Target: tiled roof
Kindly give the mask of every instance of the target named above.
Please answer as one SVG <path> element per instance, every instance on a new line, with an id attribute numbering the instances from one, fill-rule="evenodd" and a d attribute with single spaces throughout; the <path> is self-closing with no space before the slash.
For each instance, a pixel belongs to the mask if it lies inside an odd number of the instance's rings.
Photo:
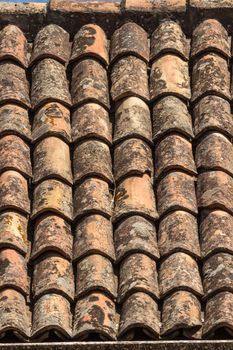
<path id="1" fill-rule="evenodd" d="M 72 7 L 65 0 L 52 0 L 49 5 L 54 21 L 38 26 L 35 38 L 31 43 L 33 10 L 28 21 L 29 34 L 13 24 L 5 25 L 0 32 L 0 343 L 9 342 L 72 340 L 129 340 L 228 339 L 233 337 L 233 121 L 231 113 L 232 92 L 231 79 L 231 43 L 227 24 L 228 0 L 221 7 L 225 22 L 218 16 L 201 20 L 186 31 L 182 18 L 185 6 L 185 1 L 166 0 L 160 7 L 148 1 L 125 0 L 122 21 L 113 16 L 121 16 L 118 3 L 88 4 L 74 2 Z M 188 12 L 193 15 L 214 13 L 214 4 L 207 8 L 192 0 Z M 116 20 L 109 30 L 96 19 L 87 21 L 90 11 Z M 141 14 L 154 12 L 159 14 L 153 28 L 140 18 Z M 83 10 L 86 14 L 77 31 L 73 32 L 73 22 L 77 13 Z M 57 23 L 59 18 L 73 14 L 70 24 Z M 171 19 L 162 19 L 163 13 L 170 5 Z M 23 9 L 16 6 L 15 14 Z"/>

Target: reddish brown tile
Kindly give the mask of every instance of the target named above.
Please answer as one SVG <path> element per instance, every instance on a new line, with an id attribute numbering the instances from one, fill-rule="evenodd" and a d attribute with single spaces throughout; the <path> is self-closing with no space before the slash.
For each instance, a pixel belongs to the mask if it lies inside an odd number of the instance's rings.
<path id="1" fill-rule="evenodd" d="M 46 214 L 37 219 L 35 223 L 33 248 L 31 255 L 31 259 L 35 259 L 46 252 L 53 251 L 59 253 L 69 260 L 72 260 L 72 252 L 73 238 L 70 225 L 63 219 L 55 215 Z"/>
<path id="2" fill-rule="evenodd" d="M 142 253 L 147 255 L 156 260 L 159 258 L 159 253 L 157 243 L 156 230 L 154 224 L 144 218 L 140 216 L 135 215 L 128 218 L 120 222 L 114 233 L 114 239 L 115 243 L 116 255 L 117 262 L 119 262 L 129 255 L 135 253 Z"/>
<path id="3" fill-rule="evenodd" d="M 111 73 L 111 78 L 112 84 L 111 91 L 111 95 L 114 102 L 121 100 L 123 98 L 132 96 L 139 97 L 147 102 L 149 99 L 148 81 L 147 72 L 147 65 L 144 61 L 134 56 L 130 55 L 120 59 L 113 65 Z"/>
<path id="4" fill-rule="evenodd" d="M 73 142 L 78 142 L 84 139 L 92 138 L 96 138 L 101 140 L 111 145 L 112 141 L 112 124 L 108 112 L 103 107 L 96 103 L 87 103 L 75 110 L 72 115 L 72 136 Z"/>
<path id="5" fill-rule="evenodd" d="M 38 62 L 38 64 L 33 68 L 32 73 L 31 99 L 32 107 L 33 109 L 37 109 L 43 105 L 50 102 L 57 102 L 63 104 L 67 107 L 71 107 L 71 102 L 65 68 L 62 64 L 53 59 L 47 58 Z"/>
<path id="6" fill-rule="evenodd" d="M 127 257 L 122 261 L 120 266 L 119 283 L 118 298 L 118 302 L 121 303 L 126 299 L 132 294 L 136 292 L 144 292 L 146 293 L 156 300 L 159 299 L 159 290 L 158 285 L 156 264 L 155 261 L 146 255 L 139 253 L 135 253 Z"/>
<path id="7" fill-rule="evenodd" d="M 228 68 L 227 60 L 217 54 L 213 53 L 208 53 L 200 58 L 194 65 L 192 75 L 192 102 L 197 102 L 201 97 L 212 94 L 229 100 L 231 99 L 230 90 L 230 74 Z"/>
<path id="8" fill-rule="evenodd" d="M 75 229 L 75 234 L 73 250 L 73 258 L 75 261 L 80 259 L 88 255 L 95 254 L 100 254 L 106 257 L 112 261 L 116 260 L 115 259 L 115 253 L 113 239 L 112 225 L 111 221 L 100 215 L 90 215 L 85 217 L 81 220 L 77 222 Z"/>
<path id="9" fill-rule="evenodd" d="M 147 173 L 142 176 L 132 176 L 122 181 L 116 189 L 115 198 L 114 221 L 118 221 L 124 217 L 132 215 L 141 215 L 149 219 L 154 220 L 158 218 L 158 214 L 156 209 L 154 193 L 151 178 Z"/>
<path id="10" fill-rule="evenodd" d="M 124 24 L 119 28 L 115 31 L 111 39 L 111 63 L 115 61 L 125 55 L 132 55 L 137 57 L 147 62 L 149 61 L 149 47 L 148 43 L 147 32 L 137 24 L 132 22 L 129 22 Z"/>
<path id="11" fill-rule="evenodd" d="M 72 54 L 69 62 L 74 62 L 82 58 L 87 57 L 93 57 L 99 59 L 104 65 L 108 65 L 109 61 L 108 46 L 107 38 L 102 28 L 95 24 L 87 24 L 82 27 L 77 33 L 74 38 L 72 50 Z"/>
<path id="12" fill-rule="evenodd" d="M 178 252 L 171 255 L 161 262 L 159 273 L 159 285 L 161 297 L 164 297 L 170 293 L 180 290 L 184 290 L 189 291 L 199 296 L 203 296 L 203 291 L 201 279 L 197 263 L 192 257 L 182 252 Z"/>
<path id="13" fill-rule="evenodd" d="M 104 67 L 97 60 L 93 59 L 84 59 L 75 65 L 72 73 L 71 92 L 73 107 L 88 102 L 94 102 L 98 103 L 104 107 L 108 109 L 110 107 L 109 100 L 108 82 L 107 73 Z"/>
<path id="14" fill-rule="evenodd" d="M 32 214 L 31 218 L 34 219 L 46 211 L 50 211 L 61 216 L 66 220 L 71 221 L 73 216 L 72 203 L 72 188 L 68 185 L 61 182 L 53 179 L 49 179 L 44 181 L 35 187 L 34 192 L 33 198 Z"/>
<path id="15" fill-rule="evenodd" d="M 30 62 L 31 65 L 40 60 L 46 58 L 51 58 L 56 60 L 64 64 L 69 60 L 70 54 L 70 48 L 71 46 L 69 42 L 69 34 L 62 28 L 55 24 L 49 24 L 41 29 L 37 34 L 34 41 L 33 49 Z"/>
<path id="16" fill-rule="evenodd" d="M 188 61 L 189 57 L 190 45 L 189 40 L 185 36 L 180 26 L 177 22 L 168 21 L 163 22 L 156 28 L 151 37 L 150 58 L 152 61 L 160 55 L 168 53 L 173 53 L 179 55 L 183 59 Z"/>
<path id="17" fill-rule="evenodd" d="M 61 256 L 55 253 L 46 253 L 43 257 L 36 261 L 34 268 L 33 276 L 32 291 L 33 297 L 37 299 L 44 294 L 55 293 L 59 294 L 72 301 L 74 297 L 74 285 L 72 264 Z"/>
<path id="18" fill-rule="evenodd" d="M 137 339 L 139 329 L 143 332 L 144 337 L 152 339 L 158 339 L 160 332 L 160 316 L 157 303 L 150 296 L 145 293 L 137 292 L 130 296 L 123 304 L 121 312 L 121 316 L 119 328 L 119 337 L 125 340 L 131 341 Z"/>
<path id="19" fill-rule="evenodd" d="M 113 301 L 103 294 L 95 292 L 97 293 L 92 293 L 85 297 L 77 301 L 75 309 L 73 329 L 73 337 L 82 340 L 88 339 L 88 337 L 93 336 L 98 336 L 102 340 L 116 340 L 117 327 L 116 320 L 116 316 L 115 305 Z"/>
<path id="20" fill-rule="evenodd" d="M 37 300 L 34 306 L 33 312 L 32 335 L 32 339 L 36 339 L 41 341 L 46 340 L 50 340 L 50 334 L 49 332 L 53 331 L 58 338 L 64 339 L 71 338 L 72 334 L 72 318 L 70 310 L 70 305 L 68 300 L 60 295 L 52 293 L 43 296 L 38 300 Z"/>
<path id="21" fill-rule="evenodd" d="M 183 60 L 177 56 L 169 54 L 166 54 L 154 61 L 152 65 L 150 76 L 150 99 L 153 101 L 165 95 L 173 95 L 181 98 L 185 100 L 189 100 L 191 96 L 190 86 L 190 82 L 188 68 L 188 63 Z"/>
<path id="22" fill-rule="evenodd" d="M 168 17 L 170 12 L 175 12 L 176 16 L 177 15 L 184 12 L 186 8 L 186 2 L 183 0 L 168 0 L 158 1 L 154 2 L 153 0 L 141 0 L 139 3 L 138 0 L 126 0 L 124 4 L 124 10 L 130 13 L 132 12 L 137 14 L 144 15 L 149 13 L 152 14 L 152 13 L 157 15 L 164 12 L 166 13 L 166 17 Z"/>
<path id="23" fill-rule="evenodd" d="M 191 255 L 196 258 L 200 258 L 200 249 L 198 232 L 197 219 L 191 214 L 187 212 L 183 211 L 176 211 L 170 213 L 161 220 L 159 225 L 158 236 L 158 241 L 159 249 L 161 256 L 166 256 L 176 252 L 183 252 Z"/>

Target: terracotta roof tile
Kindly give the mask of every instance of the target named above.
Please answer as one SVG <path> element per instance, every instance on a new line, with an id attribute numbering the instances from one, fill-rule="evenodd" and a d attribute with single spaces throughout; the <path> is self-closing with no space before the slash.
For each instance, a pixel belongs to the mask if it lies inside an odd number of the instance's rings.
<path id="1" fill-rule="evenodd" d="M 15 249 L 21 253 L 22 255 L 26 254 L 28 250 L 27 231 L 28 222 L 27 218 L 23 215 L 19 213 L 12 211 L 6 211 L 1 213 L 0 214 L 0 233 L 1 231 L 0 240 L 0 249 L 4 248 L 8 248 Z"/>
<path id="2" fill-rule="evenodd" d="M 169 133 L 173 132 L 177 132 L 185 136 L 190 139 L 192 139 L 194 135 L 193 136 L 192 123 L 192 118 L 185 103 L 177 97 L 173 96 L 166 96 L 161 99 L 155 104 L 153 106 L 153 137 L 154 141 L 156 141 L 161 138 L 162 138 Z"/>
<path id="3" fill-rule="evenodd" d="M 188 39 L 185 36 L 180 26 L 177 22 L 168 21 L 163 22 L 156 28 L 151 37 L 150 58 L 152 60 L 156 59 L 160 55 L 168 53 L 173 53 L 178 55 L 185 60 L 189 59 L 190 44 Z"/>
<path id="4" fill-rule="evenodd" d="M 53 331 L 58 337 L 65 340 L 71 338 L 72 334 L 72 318 L 70 310 L 70 305 L 68 300 L 62 296 L 54 293 L 43 295 L 43 296 L 35 302 L 33 313 L 32 334 L 32 338 L 43 341 L 44 340 L 49 339 L 50 334 L 48 333 Z"/>
<path id="5" fill-rule="evenodd" d="M 135 253 L 125 258 L 121 263 L 120 267 L 119 282 L 118 299 L 119 303 L 121 303 L 132 294 L 136 292 L 144 292 L 150 295 L 156 300 L 159 299 L 159 290 L 157 277 L 157 273 L 156 262 L 145 254 Z"/>
<path id="6" fill-rule="evenodd" d="M 162 314 L 162 324 L 161 335 L 170 338 L 174 338 L 180 335 L 191 339 L 196 337 L 195 335 L 202 325 L 201 316 L 201 305 L 199 301 L 196 296 L 189 292 L 185 291 L 178 291 L 165 298 L 163 303 Z"/>
<path id="7" fill-rule="evenodd" d="M 24 107 L 30 108 L 29 88 L 29 84 L 26 75 L 25 70 L 21 67 L 14 63 L 10 61 L 4 61 L 0 63 L 0 98 L 1 104 L 11 103 L 15 103 L 19 104 Z"/>
<path id="8" fill-rule="evenodd" d="M 161 262 L 159 273 L 159 285 L 161 297 L 164 297 L 172 292 L 179 290 L 185 290 L 195 294 L 199 297 L 203 295 L 203 291 L 201 279 L 197 263 L 192 257 L 182 252 L 178 252 L 171 255 Z"/>
<path id="9" fill-rule="evenodd" d="M 150 76 L 150 97 L 152 101 L 156 100 L 160 97 L 167 95 L 173 95 L 181 98 L 186 101 L 190 99 L 191 95 L 190 86 L 190 82 L 188 68 L 188 63 L 184 61 L 176 55 L 167 54 L 157 59 L 156 59 L 152 65 Z"/>
<path id="10" fill-rule="evenodd" d="M 215 19 L 207 19 L 197 26 L 193 32 L 192 39 L 192 46 L 191 57 L 193 58 L 204 53 L 209 52 L 214 52 L 219 53 L 223 55 L 227 58 L 230 58 L 231 54 L 230 49 L 230 44 L 228 38 L 228 34 L 226 30 L 222 25 L 222 24 Z"/>
<path id="11" fill-rule="evenodd" d="M 94 102 L 98 103 L 107 109 L 110 107 L 109 103 L 109 99 L 108 82 L 107 73 L 104 67 L 95 59 L 88 58 L 82 60 L 75 65 L 72 72 L 71 90 L 72 102 L 74 107 L 87 102 Z"/>
<path id="12" fill-rule="evenodd" d="M 23 33 L 17 26 L 10 24 L 9 24 L 3 28 L 0 32 L 0 60 L 4 60 L 8 59 L 16 62 L 20 64 L 23 68 L 27 68 L 28 64 L 27 51 L 27 41 Z"/>
<path id="13" fill-rule="evenodd" d="M 87 103 L 82 106 L 78 107 L 72 114 L 72 136 L 73 142 L 78 142 L 84 139 L 87 139 L 93 137 L 101 140 L 111 145 L 112 141 L 112 124 L 108 112 L 103 107 L 96 103 Z"/>
<path id="14" fill-rule="evenodd" d="M 91 24 L 84 25 L 77 33 L 74 38 L 72 50 L 72 54 L 69 62 L 74 62 L 81 59 L 85 57 L 93 57 L 99 59 L 104 65 L 108 65 L 109 61 L 108 46 L 107 38 L 102 28 L 95 24 L 89 23 Z"/>
<path id="15" fill-rule="evenodd" d="M 40 258 L 35 262 L 33 274 L 32 290 L 33 298 L 37 299 L 44 294 L 55 293 L 62 295 L 70 301 L 72 301 L 74 297 L 74 285 L 72 264 L 67 260 L 58 254 L 54 253 L 46 253 Z"/>
<path id="16" fill-rule="evenodd" d="M 70 113 L 68 108 L 59 103 L 55 102 L 51 102 L 46 104 L 39 109 L 35 112 L 33 120 L 32 137 L 32 141 L 36 142 L 46 137 L 50 136 L 54 136 L 58 137 L 62 139 L 67 143 L 71 142 L 71 134 L 70 117 Z"/>
<path id="17" fill-rule="evenodd" d="M 50 179 L 44 181 L 35 187 L 34 192 L 33 198 L 32 215 L 32 219 L 34 219 L 46 211 L 50 211 L 61 216 L 66 220 L 71 221 L 73 216 L 72 199 L 72 190 L 70 186 L 59 181 L 54 179 Z"/>
<path id="18" fill-rule="evenodd" d="M 39 61 L 37 65 L 33 68 L 32 73 L 31 99 L 32 107 L 33 109 L 37 109 L 43 105 L 49 102 L 58 102 L 70 108 L 71 102 L 66 75 L 65 67 L 60 63 L 53 59 L 49 58 L 46 58 L 40 61 Z M 56 82 L 56 84 L 53 83 Z"/>
<path id="19" fill-rule="evenodd" d="M 34 233 L 34 239 L 33 246 L 31 254 L 31 259 L 35 259 L 46 252 L 53 251 L 59 253 L 69 260 L 73 259 L 72 258 L 72 250 L 73 238 L 70 225 L 62 218 L 58 216 L 49 214 L 45 214 L 36 220 L 35 224 Z"/>
<path id="20" fill-rule="evenodd" d="M 118 182 L 125 177 L 131 175 L 138 175 L 149 174 L 151 177 L 153 174 L 153 163 L 151 147 L 148 144 L 141 140 L 136 138 L 130 138 L 132 139 L 126 140 L 115 146 L 114 151 L 114 177 L 116 182 Z"/>
<path id="21" fill-rule="evenodd" d="M 121 58 L 113 65 L 111 73 L 111 79 L 112 83 L 111 92 L 111 96 L 114 102 L 122 99 L 123 98 L 132 96 L 139 97 L 145 101 L 149 100 L 148 80 L 147 73 L 147 64 L 140 59 L 132 55 L 128 55 L 128 56 Z"/>
<path id="22" fill-rule="evenodd" d="M 55 24 L 51 24 L 42 28 L 37 34 L 34 41 L 33 49 L 30 62 L 31 65 L 40 60 L 46 58 L 51 58 L 56 60 L 64 64 L 69 60 L 70 55 L 70 51 L 69 34 L 62 28 Z"/>
<path id="23" fill-rule="evenodd" d="M 155 199 L 151 178 L 147 173 L 142 176 L 132 176 L 127 178 L 120 183 L 116 190 L 115 196 L 115 200 L 114 221 L 117 221 L 121 219 L 126 216 L 133 215 L 141 215 L 149 219 L 154 220 L 158 218 L 158 214 L 156 210 Z"/>
<path id="24" fill-rule="evenodd" d="M 145 293 L 139 292 L 133 294 L 123 303 L 121 313 L 121 318 L 119 328 L 119 337 L 129 341 L 131 341 L 138 337 L 139 330 L 142 331 L 144 337 L 152 339 L 158 339 L 160 332 L 160 315 L 158 310 L 158 306 L 155 300 Z"/>
<path id="25" fill-rule="evenodd" d="M 149 61 L 149 48 L 148 41 L 147 36 L 148 38 L 147 32 L 137 24 L 132 22 L 129 22 L 124 24 L 119 28 L 115 31 L 111 39 L 111 63 L 126 55 L 133 55 L 147 62 Z"/>
<path id="26" fill-rule="evenodd" d="M 117 227 L 114 233 L 114 239 L 115 243 L 116 255 L 117 262 L 121 261 L 127 256 L 134 253 L 142 253 L 147 255 L 153 259 L 157 260 L 159 257 L 159 253 L 157 243 L 156 230 L 155 225 L 146 219 L 141 216 L 135 215 L 121 221 Z"/>
<path id="27" fill-rule="evenodd" d="M 78 219 L 82 216 L 89 214 L 101 214 L 108 218 L 110 218 L 112 214 L 112 196 L 109 190 L 109 186 L 104 180 L 95 178 L 87 178 L 80 184 L 74 189 L 74 219 Z"/>
<path id="28" fill-rule="evenodd" d="M 198 232 L 198 227 L 196 218 L 191 214 L 187 212 L 178 210 L 170 213 L 161 220 L 159 224 L 158 237 L 158 241 L 159 249 L 161 256 L 166 256 L 171 254 L 175 252 L 183 252 L 191 255 L 197 258 L 201 257 L 200 256 L 200 248 Z"/>
<path id="29" fill-rule="evenodd" d="M 84 257 L 91 254 L 100 254 L 106 257 L 112 261 L 116 260 L 115 259 L 115 254 L 113 240 L 113 235 L 112 224 L 110 220 L 101 215 L 89 215 L 78 221 L 75 227 L 75 233 L 73 249 L 73 257 L 74 261 L 75 261 Z"/>

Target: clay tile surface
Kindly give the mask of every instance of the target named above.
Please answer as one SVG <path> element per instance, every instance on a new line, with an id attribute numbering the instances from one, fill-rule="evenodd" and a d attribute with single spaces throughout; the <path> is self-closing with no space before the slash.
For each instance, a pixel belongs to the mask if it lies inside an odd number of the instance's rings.
<path id="1" fill-rule="evenodd" d="M 28 187 L 27 180 L 19 173 L 15 171 L 6 171 L 0 175 L 0 210 L 9 209 L 16 209 L 23 213 L 28 214 L 30 213 L 30 203 L 28 195 Z"/>
<path id="2" fill-rule="evenodd" d="M 37 260 L 34 266 L 32 287 L 32 291 L 33 297 L 37 299 L 43 295 L 52 293 L 56 293 L 65 297 L 70 301 L 72 301 L 74 297 L 74 285 L 72 264 L 67 260 L 58 254 L 54 253 L 47 253 Z"/>
<path id="3" fill-rule="evenodd" d="M 67 183 L 71 185 L 73 181 L 72 176 L 71 166 L 70 153 L 69 146 L 62 140 L 56 137 L 51 136 L 44 139 L 37 143 L 34 149 L 33 156 L 34 161 L 33 178 L 33 182 L 36 183 L 49 178 L 56 178 L 62 180 Z"/>
<path id="4" fill-rule="evenodd" d="M 24 340 L 24 341 L 28 339 L 30 332 L 30 327 L 28 314 L 24 296 L 20 293 L 12 289 L 5 289 L 0 291 L 0 315 L 1 313 L 0 322 L 0 339 L 4 338 L 7 332 L 11 331 L 20 341 Z"/>
<path id="5" fill-rule="evenodd" d="M 193 67 L 192 76 L 192 97 L 191 101 L 196 102 L 204 96 L 209 95 L 215 95 L 226 99 L 227 100 L 231 100 L 230 87 L 230 73 L 228 67 L 227 60 L 223 58 L 217 54 L 213 53 L 208 53 L 197 60 Z"/>
<path id="6" fill-rule="evenodd" d="M 107 109 L 110 107 L 109 100 L 108 79 L 106 70 L 97 60 L 88 58 L 84 59 L 75 65 L 72 72 L 71 92 L 73 107 L 88 102 L 94 102 L 98 103 Z"/>
<path id="7" fill-rule="evenodd" d="M 192 44 L 191 57 L 193 58 L 197 56 L 206 52 L 217 52 L 227 57 L 225 58 L 230 58 L 231 54 L 230 49 L 230 44 L 228 38 L 228 34 L 226 30 L 221 23 L 214 19 L 207 19 L 200 24 L 193 32 L 192 39 Z"/>
<path id="8" fill-rule="evenodd" d="M 115 259 L 115 253 L 113 239 L 113 233 L 112 224 L 110 220 L 101 215 L 89 215 L 78 221 L 75 228 L 75 232 L 73 250 L 73 257 L 74 261 L 78 260 L 86 256 L 93 254 L 100 254 L 106 257 L 112 261 L 116 260 Z"/>
<path id="9" fill-rule="evenodd" d="M 48 211 L 52 211 L 52 212 L 61 216 L 66 220 L 71 221 L 73 216 L 72 203 L 72 188 L 68 185 L 54 179 L 50 179 L 44 181 L 35 187 L 34 192 L 33 198 L 32 215 L 32 220 L 44 212 Z"/>
<path id="10" fill-rule="evenodd" d="M 87 178 L 80 184 L 75 188 L 74 193 L 74 218 L 77 219 L 84 215 L 91 214 L 101 214 L 108 218 L 110 218 L 112 214 L 112 196 L 109 190 L 109 186 L 104 180 L 95 178 Z"/>
<path id="11" fill-rule="evenodd" d="M 199 296 L 203 296 L 203 289 L 200 275 L 197 263 L 192 257 L 182 252 L 178 252 L 169 256 L 161 262 L 159 273 L 159 286 L 161 295 L 161 299 L 162 298 L 169 294 L 178 290 L 184 290 L 189 291 Z"/>
<path id="12" fill-rule="evenodd" d="M 72 320 L 69 301 L 65 298 L 57 294 L 51 293 L 49 294 L 43 295 L 40 299 L 36 301 L 33 312 L 32 335 L 32 339 L 44 340 L 49 339 L 49 332 L 52 331 L 60 338 L 63 339 L 70 338 L 72 334 Z"/>
<path id="13" fill-rule="evenodd" d="M 166 256 L 170 254 L 176 252 L 183 252 L 191 255 L 197 258 L 200 257 L 200 249 L 198 231 L 197 221 L 195 217 L 191 214 L 187 212 L 178 210 L 170 213 L 161 220 L 159 225 L 158 236 L 158 241 L 159 249 L 161 256 Z"/>
<path id="14" fill-rule="evenodd" d="M 158 306 L 155 300 L 145 293 L 137 292 L 132 295 L 126 300 L 122 306 L 120 323 L 119 328 L 119 337 L 125 340 L 131 341 L 137 339 L 137 334 L 139 329 L 143 331 L 144 337 L 152 339 L 158 339 L 160 332 L 160 315 L 158 310 Z"/>
<path id="15" fill-rule="evenodd" d="M 130 97 L 123 100 L 116 108 L 115 112 L 114 135 L 114 142 L 116 143 L 132 137 L 139 138 L 148 142 L 148 143 L 152 143 L 152 134 L 151 125 L 150 112 L 149 108 L 146 103 L 137 97 Z"/>
<path id="16" fill-rule="evenodd" d="M 131 295 L 136 292 L 144 292 L 151 296 L 153 299 L 158 300 L 159 298 L 159 289 L 158 284 L 156 262 L 146 255 L 139 253 L 135 253 L 125 258 L 121 263 L 120 268 L 119 281 L 118 300 L 120 304 Z"/>
<path id="17" fill-rule="evenodd" d="M 29 292 L 29 279 L 27 275 L 27 268 L 26 261 L 23 256 L 16 251 L 12 249 L 4 249 L 0 251 L 0 289 L 11 288 L 21 292 L 24 296 L 28 296 Z"/>
<path id="18" fill-rule="evenodd" d="M 169 53 L 173 53 L 178 55 L 185 60 L 189 60 L 190 43 L 186 38 L 179 24 L 175 22 L 171 21 L 165 21 L 158 26 L 153 33 L 151 37 L 150 59 L 153 60 L 162 54 Z"/>
<path id="19" fill-rule="evenodd" d="M 108 112 L 103 107 L 96 103 L 87 103 L 82 106 L 78 107 L 72 114 L 72 136 L 73 142 L 78 142 L 84 139 L 87 139 L 93 137 L 101 140 L 111 145 L 112 141 L 112 124 Z"/>
<path id="20" fill-rule="evenodd" d="M 50 24 L 41 29 L 37 34 L 34 42 L 33 49 L 31 57 L 30 64 L 34 64 L 35 62 L 45 58 L 52 58 L 64 64 L 69 60 L 70 55 L 70 51 L 69 34 L 62 28 L 55 24 Z"/>
<path id="21" fill-rule="evenodd" d="M 5 248 L 10 248 L 15 249 L 23 255 L 27 253 L 28 246 L 27 235 L 27 231 L 28 221 L 26 217 L 19 213 L 12 211 L 7 211 L 0 213 L 0 233 L 1 231 L 0 240 L 0 249 Z"/>
<path id="22" fill-rule="evenodd" d="M 26 75 L 25 70 L 21 67 L 16 64 L 9 61 L 0 62 L 0 103 L 2 104 L 11 103 L 15 103 L 19 104 L 24 107 L 29 108 L 31 107 L 29 96 L 29 84 Z"/>
<path id="23" fill-rule="evenodd" d="M 232 337 L 233 323 L 233 294 L 228 292 L 221 292 L 211 298 L 207 301 L 205 313 L 205 320 L 203 328 L 203 337 L 208 338 L 213 338 L 218 330 L 225 329 Z"/>
<path id="24" fill-rule="evenodd" d="M 232 229 L 233 225 L 233 217 L 228 213 L 224 211 L 219 210 L 215 210 L 207 213 L 202 219 L 200 225 L 200 241 L 202 253 L 203 257 L 206 257 L 210 255 L 214 254 L 218 252 L 226 252 L 233 253 L 233 233 Z"/>
<path id="25" fill-rule="evenodd" d="M 113 183 L 112 164 L 111 154 L 109 146 L 105 143 L 101 141 L 93 139 L 89 139 L 78 144 L 74 147 L 73 162 L 74 182 L 79 182 L 85 178 L 89 176 L 95 176 L 101 178 L 109 183 Z"/>
<path id="26" fill-rule="evenodd" d="M 233 269 L 233 255 L 226 253 L 217 253 L 206 260 L 203 264 L 203 284 L 205 295 L 203 296 L 207 299 L 218 292 L 225 291 L 233 292 L 233 283 L 232 279 Z"/>
<path id="27" fill-rule="evenodd" d="M 120 222 L 114 233 L 114 239 L 115 243 L 116 255 L 117 263 L 123 259 L 127 256 L 134 253 L 142 253 L 147 255 L 156 260 L 159 258 L 159 252 L 157 244 L 156 229 L 153 223 L 140 216 L 135 215 L 125 219 Z"/>
<path id="28" fill-rule="evenodd" d="M 32 177 L 32 172 L 30 156 L 30 148 L 20 137 L 13 135 L 8 135 L 0 138 L 0 155 L 1 153 L 0 162 L 0 172 L 8 170 L 15 170 L 19 172 L 26 177 Z"/>
<path id="29" fill-rule="evenodd" d="M 70 225 L 64 219 L 57 216 L 49 214 L 45 214 L 36 220 L 35 224 L 34 233 L 34 239 L 32 251 L 31 255 L 31 259 L 35 259 L 46 252 L 53 251 L 59 253 L 69 260 L 73 259 L 72 258 L 72 250 L 73 238 Z"/>
<path id="30" fill-rule="evenodd" d="M 108 45 L 107 38 L 102 28 L 95 24 L 89 23 L 91 24 L 84 25 L 77 33 L 74 38 L 71 57 L 69 62 L 73 62 L 85 57 L 94 57 L 100 60 L 104 65 L 108 65 L 109 61 Z"/>
<path id="31" fill-rule="evenodd" d="M 77 301 L 75 309 L 74 317 L 73 332 L 73 337 L 82 340 L 88 339 L 91 335 L 95 336 L 99 336 L 100 340 L 116 340 L 117 329 L 115 304 L 110 298 L 105 295 L 101 293 L 96 292 L 88 295 Z"/>
<path id="32" fill-rule="evenodd" d="M 46 104 L 36 111 L 34 115 L 33 121 L 32 136 L 32 142 L 36 142 L 43 138 L 50 136 L 56 136 L 62 139 L 68 143 L 71 142 L 71 134 L 70 117 L 70 113 L 68 108 L 59 103 L 55 102 L 51 102 Z"/>
<path id="33" fill-rule="evenodd" d="M 194 137 L 192 127 L 192 119 L 190 114 L 186 105 L 183 101 L 178 98 L 174 96 L 166 96 L 159 100 L 153 107 L 153 136 L 154 142 L 161 138 L 162 138 L 167 134 L 173 132 L 177 132 L 191 139 Z"/>
<path id="34" fill-rule="evenodd" d="M 212 132 L 212 133 L 207 134 L 201 139 L 197 145 L 195 155 L 195 160 L 197 167 L 198 171 L 209 170 L 221 170 L 226 172 L 233 176 L 233 161 L 232 163 L 233 155 L 233 146 L 231 142 L 226 137 L 219 133 Z"/>
<path id="35" fill-rule="evenodd" d="M 185 291 L 177 291 L 171 295 L 166 298 L 163 303 L 162 314 L 162 325 L 161 334 L 163 337 L 174 338 L 180 334 L 188 336 L 189 339 L 196 338 L 195 335 L 202 325 L 201 316 L 201 305 L 199 301 L 196 296 L 189 292 Z"/>
<path id="36" fill-rule="evenodd" d="M 0 32 L 0 60 L 4 60 L 9 59 L 14 61 L 18 63 L 25 68 L 27 68 L 28 64 L 27 53 L 27 41 L 23 33 L 17 26 L 9 24 L 9 25 L 5 26 Z"/>
<path id="37" fill-rule="evenodd" d="M 171 170 L 181 170 L 188 173 L 192 175 L 196 175 L 197 173 L 192 151 L 192 143 L 181 136 L 177 134 L 170 134 L 165 137 L 156 145 L 155 150 L 155 177 L 157 178 Z"/>
<path id="38" fill-rule="evenodd" d="M 122 179 L 127 176 L 132 175 L 138 175 L 149 174 L 151 177 L 153 174 L 153 163 L 151 147 L 148 144 L 141 140 L 136 138 L 130 138 L 132 139 L 126 140 L 115 146 L 114 151 L 114 176 L 116 183 Z"/>
<path id="39" fill-rule="evenodd" d="M 222 209 L 228 211 L 231 215 L 233 212 L 233 200 L 232 202 L 233 194 L 233 178 L 227 174 L 221 171 L 212 171 L 199 174 L 197 182 L 197 199 L 199 208 L 212 209 Z"/>
<path id="40" fill-rule="evenodd" d="M 103 256 L 98 254 L 93 254 L 86 257 L 77 263 L 76 284 L 76 291 L 75 295 L 78 299 L 79 297 L 84 296 L 92 291 L 101 291 L 109 295 L 112 299 L 116 299 L 117 295 L 117 281 L 114 274 L 112 263 L 110 260 Z"/>
<path id="41" fill-rule="evenodd" d="M 149 47 L 148 43 L 147 34 L 145 30 L 135 23 L 129 22 L 124 24 L 118 29 L 114 33 L 111 39 L 111 63 L 116 60 L 125 55 L 134 55 L 139 58 L 147 62 L 149 61 Z"/>
<path id="42" fill-rule="evenodd" d="M 201 99 L 195 106 L 193 110 L 194 118 L 194 132 L 197 137 L 203 134 L 207 131 L 212 130 L 218 131 L 230 137 L 233 137 L 233 119 L 231 114 L 230 103 L 220 97 L 211 95 L 212 96 L 207 96 Z"/>
<path id="43" fill-rule="evenodd" d="M 190 82 L 188 68 L 188 63 L 183 60 L 177 56 L 169 54 L 167 54 L 155 60 L 152 66 L 150 76 L 150 99 L 153 101 L 165 95 L 171 95 L 179 97 L 186 101 L 190 99 L 191 95 L 190 86 Z"/>
<path id="44" fill-rule="evenodd" d="M 53 59 L 47 58 L 38 62 L 38 64 L 33 68 L 32 73 L 31 99 L 32 107 L 33 109 L 37 109 L 43 105 L 49 102 L 58 102 L 65 105 L 67 107 L 71 107 L 71 101 L 66 73 L 65 68 L 61 63 Z"/>
<path id="45" fill-rule="evenodd" d="M 11 135 L 13 134 L 17 135 L 26 140 L 29 141 L 31 140 L 31 127 L 29 122 L 29 118 L 28 111 L 24 108 L 20 106 L 12 104 L 7 104 L 5 105 L 0 107 L 0 134 L 1 136 L 9 134 Z"/>
<path id="46" fill-rule="evenodd" d="M 157 201 L 158 211 L 160 216 L 165 214 L 170 211 L 179 210 L 184 210 L 189 212 L 193 214 L 197 214 L 197 203 L 196 199 L 195 190 L 194 178 L 191 176 L 182 172 L 171 172 L 164 177 L 160 180 L 157 186 Z"/>
<path id="47" fill-rule="evenodd" d="M 147 64 L 140 59 L 132 55 L 128 55 L 128 56 L 121 58 L 113 65 L 111 73 L 111 79 L 112 83 L 111 92 L 111 96 L 114 102 L 121 100 L 123 98 L 132 96 L 139 97 L 147 102 L 149 99 L 148 78 L 147 73 Z"/>
<path id="48" fill-rule="evenodd" d="M 154 191 L 153 192 L 152 180 L 148 174 L 144 174 L 143 176 L 132 176 L 127 178 L 120 183 L 116 190 L 115 198 L 114 221 L 117 221 L 122 218 L 131 215 L 135 215 L 139 214 L 149 219 L 154 220 L 158 218 L 158 214 L 156 209 Z"/>

